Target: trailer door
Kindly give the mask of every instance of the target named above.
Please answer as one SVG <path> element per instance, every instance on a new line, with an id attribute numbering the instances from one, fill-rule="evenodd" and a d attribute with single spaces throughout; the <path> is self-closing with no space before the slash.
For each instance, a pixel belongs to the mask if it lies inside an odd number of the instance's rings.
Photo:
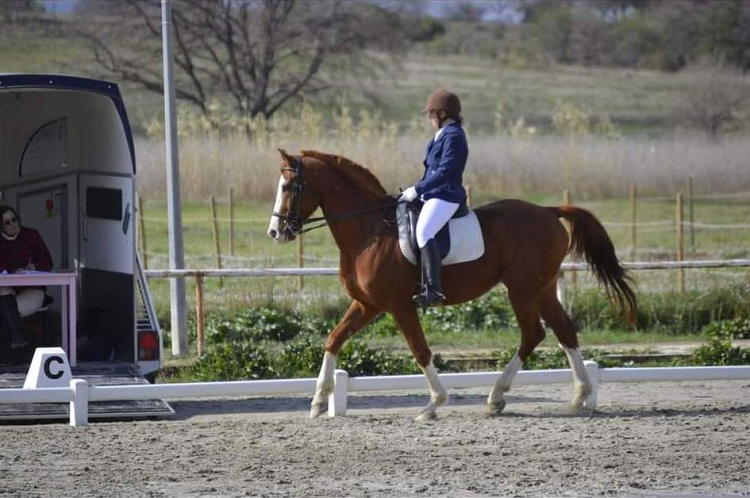
<path id="1" fill-rule="evenodd" d="M 80 175 L 80 198 L 81 232 L 80 265 L 86 268 L 124 273 L 132 275 L 134 267 L 133 226 L 131 218 L 133 178 L 98 175 Z"/>
<path id="2" fill-rule="evenodd" d="M 90 359 L 95 360 L 112 359 L 130 362 L 135 362 L 135 333 L 134 244 L 132 216 L 133 178 L 108 175 L 83 174 L 79 180 L 80 234 L 79 260 L 81 285 L 80 326 L 92 344 L 103 344 L 107 346 L 92 352 Z"/>

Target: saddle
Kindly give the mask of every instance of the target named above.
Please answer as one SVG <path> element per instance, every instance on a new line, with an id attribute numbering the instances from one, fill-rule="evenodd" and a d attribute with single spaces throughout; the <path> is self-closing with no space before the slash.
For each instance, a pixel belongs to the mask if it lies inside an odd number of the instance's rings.
<path id="1" fill-rule="evenodd" d="M 448 223 L 439 231 L 435 238 L 439 248 L 443 266 L 471 261 L 480 258 L 484 253 L 484 243 L 480 225 L 477 217 L 473 210 L 469 209 L 466 203 L 462 203 Z M 417 201 L 407 204 L 399 204 L 396 209 L 396 215 L 399 237 L 399 245 L 403 255 L 413 265 L 417 265 L 419 251 L 416 239 L 416 225 L 422 206 L 422 202 Z"/>

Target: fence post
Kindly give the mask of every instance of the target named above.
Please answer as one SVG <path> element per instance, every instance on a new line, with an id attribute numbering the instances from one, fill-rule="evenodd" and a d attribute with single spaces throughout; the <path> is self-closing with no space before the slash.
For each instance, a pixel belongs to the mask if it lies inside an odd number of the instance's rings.
<path id="1" fill-rule="evenodd" d="M 212 194 L 209 199 L 213 232 L 215 243 L 215 249 L 217 264 L 217 268 L 221 269 L 222 265 L 220 243 L 220 238 L 217 218 L 216 213 L 215 199 Z M 220 276 L 219 281 L 219 286 L 223 286 L 223 280 Z"/>
<path id="2" fill-rule="evenodd" d="M 591 384 L 591 393 L 588 398 L 584 402 L 584 406 L 588 409 L 593 410 L 597 407 L 598 397 L 599 369 L 598 364 L 594 361 L 586 360 L 588 361 L 584 361 L 584 366 L 587 372 L 590 384 Z"/>
<path id="3" fill-rule="evenodd" d="M 563 190 L 563 203 L 566 205 L 571 205 L 571 196 L 569 190 Z M 577 270 L 570 270 L 571 280 L 571 287 L 575 288 L 577 281 Z M 572 226 L 568 223 L 568 228 L 569 234 L 572 234 Z"/>
<path id="4" fill-rule="evenodd" d="M 199 273 L 196 276 L 196 326 L 197 348 L 197 354 L 200 358 L 204 353 L 204 285 L 204 279 L 203 274 Z"/>
<path id="5" fill-rule="evenodd" d="M 694 222 L 694 210 L 693 187 L 693 181 L 692 177 L 688 177 L 687 184 L 688 206 L 688 212 L 690 227 L 689 226 L 690 236 L 690 248 L 692 253 L 696 252 L 695 251 L 694 228 L 693 224 Z"/>
<path id="6" fill-rule="evenodd" d="M 467 197 L 466 202 L 468 207 L 471 207 L 471 185 L 467 185 L 466 187 L 466 191 Z"/>
<path id="7" fill-rule="evenodd" d="M 228 233 L 229 241 L 229 253 L 230 257 L 234 257 L 234 216 L 233 193 L 233 188 L 230 187 L 228 192 L 229 204 L 229 229 Z"/>
<path id="8" fill-rule="evenodd" d="M 636 235 L 636 207 L 637 189 L 635 184 L 631 184 L 630 191 L 630 227 L 631 257 L 631 261 L 636 259 L 637 246 Z"/>
<path id="9" fill-rule="evenodd" d="M 348 385 L 348 374 L 346 371 L 337 369 L 334 373 L 334 388 L 332 393 L 329 397 L 328 410 L 328 416 L 331 417 L 346 415 L 347 407 Z"/>
<path id="10" fill-rule="evenodd" d="M 69 425 L 75 427 L 80 427 L 88 425 L 88 399 L 89 389 L 88 382 L 83 379 L 72 379 L 70 383 L 70 387 L 73 393 L 73 402 L 71 400 L 69 410 L 70 414 Z"/>
<path id="11" fill-rule="evenodd" d="M 148 269 L 148 259 L 146 239 L 146 235 L 144 219 L 144 214 L 142 200 L 141 196 L 136 193 L 137 197 L 138 215 L 139 230 L 138 237 L 140 244 L 143 263 L 144 269 Z"/>
<path id="12" fill-rule="evenodd" d="M 557 284 L 557 297 L 563 308 L 567 310 L 566 302 L 565 283 L 565 277 L 564 272 L 561 271 L 558 275 Z"/>
<path id="13" fill-rule="evenodd" d="M 676 236 L 677 254 L 676 261 L 683 261 L 683 198 L 682 193 L 677 193 L 676 198 Z M 678 291 L 682 294 L 685 290 L 684 270 L 682 268 L 678 268 Z"/>
<path id="14" fill-rule="evenodd" d="M 299 234 L 297 238 L 297 260 L 299 269 L 304 267 L 304 250 L 303 235 Z M 300 274 L 298 278 L 299 289 L 302 290 L 304 286 L 304 277 Z"/>

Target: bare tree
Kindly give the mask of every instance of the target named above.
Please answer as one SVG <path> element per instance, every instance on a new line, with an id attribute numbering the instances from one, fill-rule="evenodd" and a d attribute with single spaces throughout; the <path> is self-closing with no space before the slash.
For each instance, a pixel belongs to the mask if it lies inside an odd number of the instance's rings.
<path id="1" fill-rule="evenodd" d="M 303 2 L 292 0 L 225 0 L 191 1 L 179 0 L 173 4 L 174 56 L 178 72 L 176 96 L 196 106 L 210 120 L 210 102 L 215 99 L 227 101 L 241 116 L 270 118 L 290 101 L 373 72 L 385 64 L 382 53 L 397 53 L 402 46 L 398 17 L 374 3 L 333 1 Z M 106 72 L 120 79 L 134 82 L 151 91 L 162 93 L 160 2 L 128 0 L 115 8 L 110 4 L 105 12 L 93 12 L 80 31 L 88 41 L 96 61 Z"/>

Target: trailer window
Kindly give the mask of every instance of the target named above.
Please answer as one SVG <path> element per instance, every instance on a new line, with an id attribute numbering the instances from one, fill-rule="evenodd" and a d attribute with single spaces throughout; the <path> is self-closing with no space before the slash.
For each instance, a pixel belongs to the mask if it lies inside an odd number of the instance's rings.
<path id="1" fill-rule="evenodd" d="M 65 166 L 66 154 L 67 118 L 62 117 L 41 126 L 30 137 L 23 151 L 19 168 L 19 176 L 23 177 L 40 173 L 52 171 Z"/>
<path id="2" fill-rule="evenodd" d="M 119 189 L 95 187 L 86 187 L 86 213 L 87 217 L 122 221 L 122 191 Z"/>

